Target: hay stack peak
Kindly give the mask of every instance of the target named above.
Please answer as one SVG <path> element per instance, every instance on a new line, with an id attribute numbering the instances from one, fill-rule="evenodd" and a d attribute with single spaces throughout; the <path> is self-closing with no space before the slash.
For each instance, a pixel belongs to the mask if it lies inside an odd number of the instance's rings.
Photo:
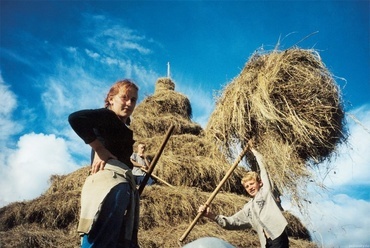
<path id="1" fill-rule="evenodd" d="M 151 137 L 160 134 L 165 134 L 167 129 L 172 125 L 175 125 L 174 134 L 182 134 L 187 133 L 197 135 L 201 133 L 202 129 L 200 125 L 191 121 L 192 115 L 192 108 L 189 99 L 184 95 L 175 91 L 175 83 L 169 78 L 159 78 L 156 83 L 154 94 L 145 98 L 136 108 L 132 116 L 133 121 L 131 127 L 134 131 L 134 133 L 138 139 Z"/>
<path id="2" fill-rule="evenodd" d="M 160 94 L 167 91 L 167 90 L 174 91 L 175 89 L 175 84 L 171 79 L 167 77 L 163 77 L 158 79 L 155 86 L 155 90 L 154 95 L 159 94 Z"/>

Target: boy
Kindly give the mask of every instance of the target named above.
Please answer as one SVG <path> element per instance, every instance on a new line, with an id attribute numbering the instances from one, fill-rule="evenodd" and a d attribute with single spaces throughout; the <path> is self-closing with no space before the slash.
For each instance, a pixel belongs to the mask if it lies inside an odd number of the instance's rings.
<path id="1" fill-rule="evenodd" d="M 263 160 L 262 155 L 259 153 L 251 146 L 251 150 L 255 157 L 260 168 L 260 176 L 257 172 L 250 171 L 242 178 L 241 182 L 247 192 L 252 198 L 248 203 L 244 205 L 243 209 L 229 217 L 221 215 L 217 215 L 211 212 L 210 208 L 203 205 L 199 207 L 199 212 L 203 212 L 203 215 L 215 221 L 219 225 L 225 229 L 234 230 L 244 229 L 252 227 L 257 233 L 260 241 L 261 247 L 272 248 L 289 248 L 289 241 L 285 229 L 287 225 L 287 221 L 280 210 L 274 199 L 272 188 Z"/>
<path id="2" fill-rule="evenodd" d="M 146 149 L 146 145 L 143 143 L 138 143 L 137 148 L 137 153 L 133 153 L 130 158 L 130 160 L 134 167 L 133 166 L 132 174 L 134 175 L 137 186 L 141 184 L 146 174 L 146 172 L 142 170 L 148 170 L 150 166 L 150 160 L 145 153 Z M 148 185 L 152 185 L 153 183 L 153 179 L 149 177 L 147 184 Z"/>

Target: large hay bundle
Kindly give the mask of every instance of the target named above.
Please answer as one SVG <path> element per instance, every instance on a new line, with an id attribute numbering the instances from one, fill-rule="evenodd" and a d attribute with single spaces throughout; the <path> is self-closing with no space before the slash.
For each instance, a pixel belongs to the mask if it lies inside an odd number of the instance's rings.
<path id="1" fill-rule="evenodd" d="M 315 165 L 326 159 L 335 149 L 338 143 L 344 140 L 343 125 L 344 117 L 338 88 L 331 74 L 325 66 L 316 51 L 295 48 L 283 51 L 275 50 L 269 53 L 257 53 L 253 55 L 239 75 L 227 86 L 219 97 L 214 111 L 211 116 L 206 129 L 206 136 L 216 140 L 221 149 L 227 151 L 230 156 L 237 145 L 244 146 L 249 139 L 254 138 L 259 151 L 264 155 L 272 179 L 280 189 L 289 189 L 298 202 L 300 197 L 296 187 L 297 182 L 309 175 L 305 165 Z M 253 164 L 252 158 L 248 161 Z"/>

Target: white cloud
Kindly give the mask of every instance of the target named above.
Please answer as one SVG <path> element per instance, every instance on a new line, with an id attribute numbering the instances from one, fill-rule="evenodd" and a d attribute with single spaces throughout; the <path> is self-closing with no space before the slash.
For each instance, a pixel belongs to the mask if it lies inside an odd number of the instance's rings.
<path id="1" fill-rule="evenodd" d="M 362 247 L 367 247 L 358 245 L 370 245 L 370 238 L 369 234 L 370 226 L 370 215 L 368 214 L 370 209 L 370 202 L 368 201 L 355 199 L 350 196 L 342 194 L 328 195 L 329 194 L 320 195 L 318 194 L 313 202 L 308 207 L 307 214 L 303 215 L 297 211 L 290 209 L 293 214 L 300 218 L 302 222 L 310 232 L 313 240 L 317 244 L 326 248 L 333 247 Z"/>
<path id="2" fill-rule="evenodd" d="M 13 143 L 10 138 L 22 130 L 22 126 L 15 121 L 13 117 L 13 112 L 17 107 L 17 102 L 16 95 L 10 90 L 8 85 L 6 85 L 0 72 L 0 100 L 1 98 L 0 105 L 0 161 L 5 161 L 5 157 Z"/>
<path id="3" fill-rule="evenodd" d="M 323 244 L 323 247 L 370 247 L 370 237 L 369 233 L 370 227 L 370 199 L 369 195 L 370 189 L 370 173 L 368 167 L 370 164 L 370 136 L 369 132 L 370 122 L 370 106 L 365 105 L 348 113 L 349 145 L 344 145 L 340 147 L 337 158 L 327 166 L 335 168 L 327 176 L 324 181 L 324 185 L 328 186 L 328 190 L 324 191 L 313 186 L 309 187 L 311 203 L 306 205 L 305 214 L 301 214 L 295 207 L 283 203 L 284 208 L 290 211 L 302 220 L 306 227 L 309 229 L 314 240 L 318 245 Z M 355 116 L 357 119 L 355 122 L 351 116 Z M 366 199 L 362 199 L 363 195 Z"/>
<path id="4" fill-rule="evenodd" d="M 338 157 L 330 162 L 333 166 L 333 171 L 330 172 L 327 178 L 324 182 L 330 188 L 341 186 L 356 184 L 365 184 L 370 185 L 370 169 L 369 171 L 370 160 L 370 106 L 363 106 L 350 112 L 347 116 L 347 120 L 349 131 L 348 145 L 342 145 L 338 152 Z"/>
<path id="5" fill-rule="evenodd" d="M 8 85 L 6 85 L 2 77 L 1 72 L 0 75 L 0 100 L 1 98 L 0 105 L 0 141 L 8 140 L 6 139 L 13 134 L 21 128 L 20 126 L 16 124 L 14 120 L 12 120 L 12 116 L 13 112 L 17 107 L 17 102 L 16 95 L 10 90 Z M 3 144 L 1 144 L 2 148 Z"/>
<path id="6" fill-rule="evenodd" d="M 139 33 L 135 30 L 129 28 L 122 25 L 116 25 L 121 21 L 119 20 L 110 19 L 108 16 L 98 15 L 93 15 L 85 14 L 85 19 L 84 32 L 91 32 L 90 38 L 88 39 L 89 43 L 95 47 L 99 53 L 103 53 L 111 57 L 119 57 L 129 59 L 130 57 L 127 53 L 129 52 L 131 56 L 136 53 L 143 55 L 147 55 L 151 53 L 151 49 L 142 43 L 151 42 L 151 39 L 146 38 L 144 35 Z"/>
<path id="7" fill-rule="evenodd" d="M 58 138 L 54 135 L 50 135 L 30 133 L 22 136 L 19 140 L 16 149 L 11 151 L 6 160 L 4 165 L 0 168 L 2 179 L 0 182 L 0 196 L 1 194 L 0 204 L 5 204 L 15 201 L 28 200 L 37 197 L 48 188 L 48 181 L 51 175 L 56 174 L 66 174 L 78 168 L 73 162 L 68 152 L 66 143 L 63 138 Z"/>
<path id="8" fill-rule="evenodd" d="M 13 201 L 28 200 L 38 196 L 46 190 L 48 186 L 48 180 L 52 174 L 64 174 L 77 168 L 68 153 L 66 142 L 61 138 L 57 138 L 54 134 L 50 135 L 30 133 L 24 134 L 18 139 L 15 135 L 19 135 L 23 128 L 20 123 L 25 121 L 23 118 L 30 116 L 26 108 L 22 111 L 26 114 L 23 115 L 18 108 L 17 97 L 4 82 L 0 74 L 0 96 L 3 100 L 0 107 L 0 159 L 1 163 L 0 168 L 0 173 L 1 177 L 0 184 L 0 207 Z M 59 101 L 65 100 L 60 93 L 55 87 L 51 87 L 57 93 Z M 17 112 L 17 121 L 13 118 Z M 50 124 L 51 122 L 44 122 Z"/>

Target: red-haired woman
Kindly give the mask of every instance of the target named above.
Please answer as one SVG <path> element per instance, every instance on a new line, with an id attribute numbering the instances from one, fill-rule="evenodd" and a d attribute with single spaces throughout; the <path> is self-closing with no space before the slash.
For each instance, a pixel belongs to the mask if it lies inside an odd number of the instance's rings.
<path id="1" fill-rule="evenodd" d="M 78 111 L 70 114 L 68 121 L 73 129 L 82 140 L 92 148 L 91 171 L 84 184 L 81 195 L 81 213 L 78 227 L 78 231 L 82 237 L 81 247 L 138 247 L 137 237 L 139 216 L 139 199 L 134 178 L 131 171 L 133 166 L 129 158 L 133 152 L 133 133 L 128 127 L 130 115 L 134 112 L 138 97 L 138 87 L 132 81 L 125 79 L 114 84 L 109 91 L 105 100 L 105 108 Z"/>

